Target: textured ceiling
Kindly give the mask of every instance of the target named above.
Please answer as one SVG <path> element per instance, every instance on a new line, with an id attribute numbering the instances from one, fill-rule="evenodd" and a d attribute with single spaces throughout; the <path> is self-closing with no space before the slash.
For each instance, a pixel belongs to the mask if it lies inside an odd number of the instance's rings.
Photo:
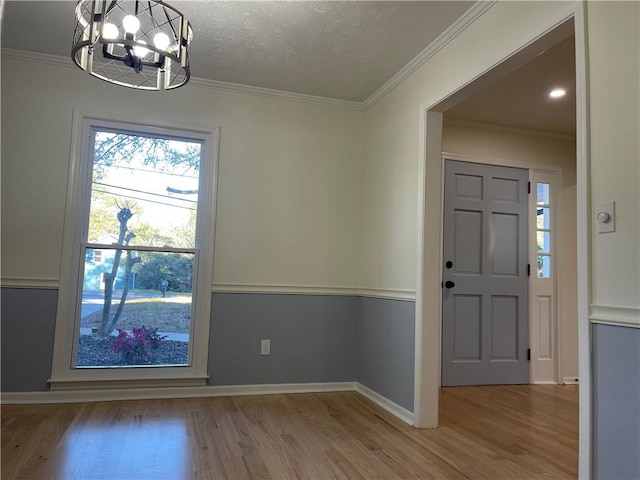
<path id="1" fill-rule="evenodd" d="M 359 102 L 363 102 L 431 43 L 472 6 L 474 2 L 394 1 L 256 1 L 171 1 L 192 22 L 195 32 L 192 55 L 192 73 L 194 77 Z M 445 117 L 568 134 L 575 134 L 575 60 L 572 36 L 446 112 Z M 2 22 L 2 47 L 70 57 L 75 1 L 65 1 L 5 1 Z M 546 92 L 558 84 L 568 89 L 568 96 L 558 101 L 550 101 Z M 37 35 L 24 35 L 24 32 L 37 32 Z"/>
<path id="2" fill-rule="evenodd" d="M 182 11 L 191 22 L 195 32 L 192 53 L 192 76 L 201 78 L 359 102 L 364 101 L 464 14 L 476 2 L 468 1 L 347 1 L 230 1 L 175 1 L 170 3 Z M 2 47 L 63 56 L 70 56 L 75 1 L 4 1 Z M 24 32 L 38 32 L 33 35 L 24 35 Z"/>

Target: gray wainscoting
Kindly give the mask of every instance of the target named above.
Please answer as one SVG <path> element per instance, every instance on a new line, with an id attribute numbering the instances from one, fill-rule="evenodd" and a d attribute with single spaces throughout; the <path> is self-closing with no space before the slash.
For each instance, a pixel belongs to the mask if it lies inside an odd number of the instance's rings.
<path id="1" fill-rule="evenodd" d="M 355 380 L 357 319 L 358 315 L 358 298 L 349 296 L 268 294 L 246 294 L 214 293 L 212 297 L 212 318 L 209 355 L 210 385 L 278 384 L 287 383 L 341 382 Z M 269 339 L 271 343 L 271 356 L 260 356 L 260 339 Z"/>
<path id="2" fill-rule="evenodd" d="M 58 290 L 1 288 L 1 295 L 1 369 L 1 388 L 3 392 L 39 392 L 48 390 L 48 383 L 51 373 L 54 334 L 58 294 Z"/>
<path id="3" fill-rule="evenodd" d="M 388 399 L 410 411 L 413 411 L 414 395 L 415 310 L 415 302 L 361 297 L 360 302 L 360 312 L 358 320 L 358 350 L 357 381 Z"/>
<path id="4" fill-rule="evenodd" d="M 210 386 L 295 383 L 358 382 L 408 410 L 413 411 L 414 339 L 414 302 L 332 295 L 244 294 L 214 293 L 212 297 L 212 317 L 208 369 Z M 2 392 L 47 392 L 51 369 L 58 290 L 7 288 L 1 290 Z M 263 338 L 271 340 L 271 355 L 260 356 L 260 342 Z"/>
<path id="5" fill-rule="evenodd" d="M 594 432 L 594 466 L 595 478 L 605 480 L 640 479 L 640 329 L 634 328 L 594 324 L 593 331 L 594 352 L 593 356 Z"/>

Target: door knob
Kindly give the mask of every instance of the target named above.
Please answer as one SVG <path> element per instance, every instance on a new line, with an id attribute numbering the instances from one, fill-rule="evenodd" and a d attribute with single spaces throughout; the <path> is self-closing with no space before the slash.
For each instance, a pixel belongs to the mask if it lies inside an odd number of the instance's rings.
<path id="1" fill-rule="evenodd" d="M 449 280 L 445 282 L 445 287 L 449 289 L 455 287 L 455 282 Z"/>

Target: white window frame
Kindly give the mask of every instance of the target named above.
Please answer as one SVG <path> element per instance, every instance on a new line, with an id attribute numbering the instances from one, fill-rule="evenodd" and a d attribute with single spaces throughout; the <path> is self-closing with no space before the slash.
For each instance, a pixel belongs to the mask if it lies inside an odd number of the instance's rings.
<path id="1" fill-rule="evenodd" d="M 74 110 L 71 152 L 67 192 L 61 262 L 59 296 L 56 321 L 51 377 L 49 381 L 52 390 L 105 388 L 195 386 L 205 385 L 208 378 L 207 370 L 213 269 L 220 128 L 191 126 L 138 117 L 108 116 Z M 79 285 L 82 281 L 83 260 L 79 254 L 81 247 L 84 223 L 90 199 L 91 167 L 89 160 L 91 146 L 91 131 L 95 128 L 116 129 L 136 133 L 174 137 L 196 141 L 202 144 L 199 187 L 201 193 L 198 201 L 197 220 L 196 257 L 194 267 L 194 317 L 190 334 L 190 363 L 186 366 L 159 366 L 139 368 L 76 368 L 74 358 L 78 332 L 76 322 Z"/>
<path id="2" fill-rule="evenodd" d="M 562 329 L 559 320 L 561 290 L 558 287 L 562 273 L 560 259 L 560 236 L 561 214 L 559 188 L 562 183 L 562 169 L 558 167 L 554 169 L 532 169 L 530 173 L 531 189 L 530 200 L 529 239 L 530 268 L 529 297 L 529 340 L 531 349 L 530 384 L 556 384 L 561 382 Z M 547 255 L 551 260 L 549 277 L 537 277 L 537 231 L 546 231 L 550 233 L 550 247 Z M 549 208 L 550 219 L 548 229 L 539 229 L 537 225 L 537 208 Z M 537 200 L 537 183 L 549 184 L 549 204 L 538 205 Z M 545 317 L 539 309 L 540 298 L 549 298 L 549 319 Z M 549 333 L 543 339 L 542 331 Z"/>

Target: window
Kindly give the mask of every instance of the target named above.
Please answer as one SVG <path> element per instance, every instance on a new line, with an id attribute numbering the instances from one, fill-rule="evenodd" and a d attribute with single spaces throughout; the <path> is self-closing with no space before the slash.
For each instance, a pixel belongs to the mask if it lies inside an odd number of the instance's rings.
<path id="1" fill-rule="evenodd" d="M 550 216 L 551 212 L 550 187 L 550 183 L 536 182 L 536 189 L 537 196 L 536 205 L 536 231 L 537 261 L 537 277 L 542 278 L 549 278 L 551 274 L 551 220 Z"/>
<path id="2" fill-rule="evenodd" d="M 65 248 L 61 276 L 60 298 L 69 302 L 59 302 L 51 388 L 86 382 L 162 379 L 162 385 L 185 384 L 205 383 L 213 260 L 214 194 L 216 162 L 210 155 L 214 134 L 82 118 L 81 140 L 71 171 L 78 171 L 68 203 L 65 229 Z"/>

